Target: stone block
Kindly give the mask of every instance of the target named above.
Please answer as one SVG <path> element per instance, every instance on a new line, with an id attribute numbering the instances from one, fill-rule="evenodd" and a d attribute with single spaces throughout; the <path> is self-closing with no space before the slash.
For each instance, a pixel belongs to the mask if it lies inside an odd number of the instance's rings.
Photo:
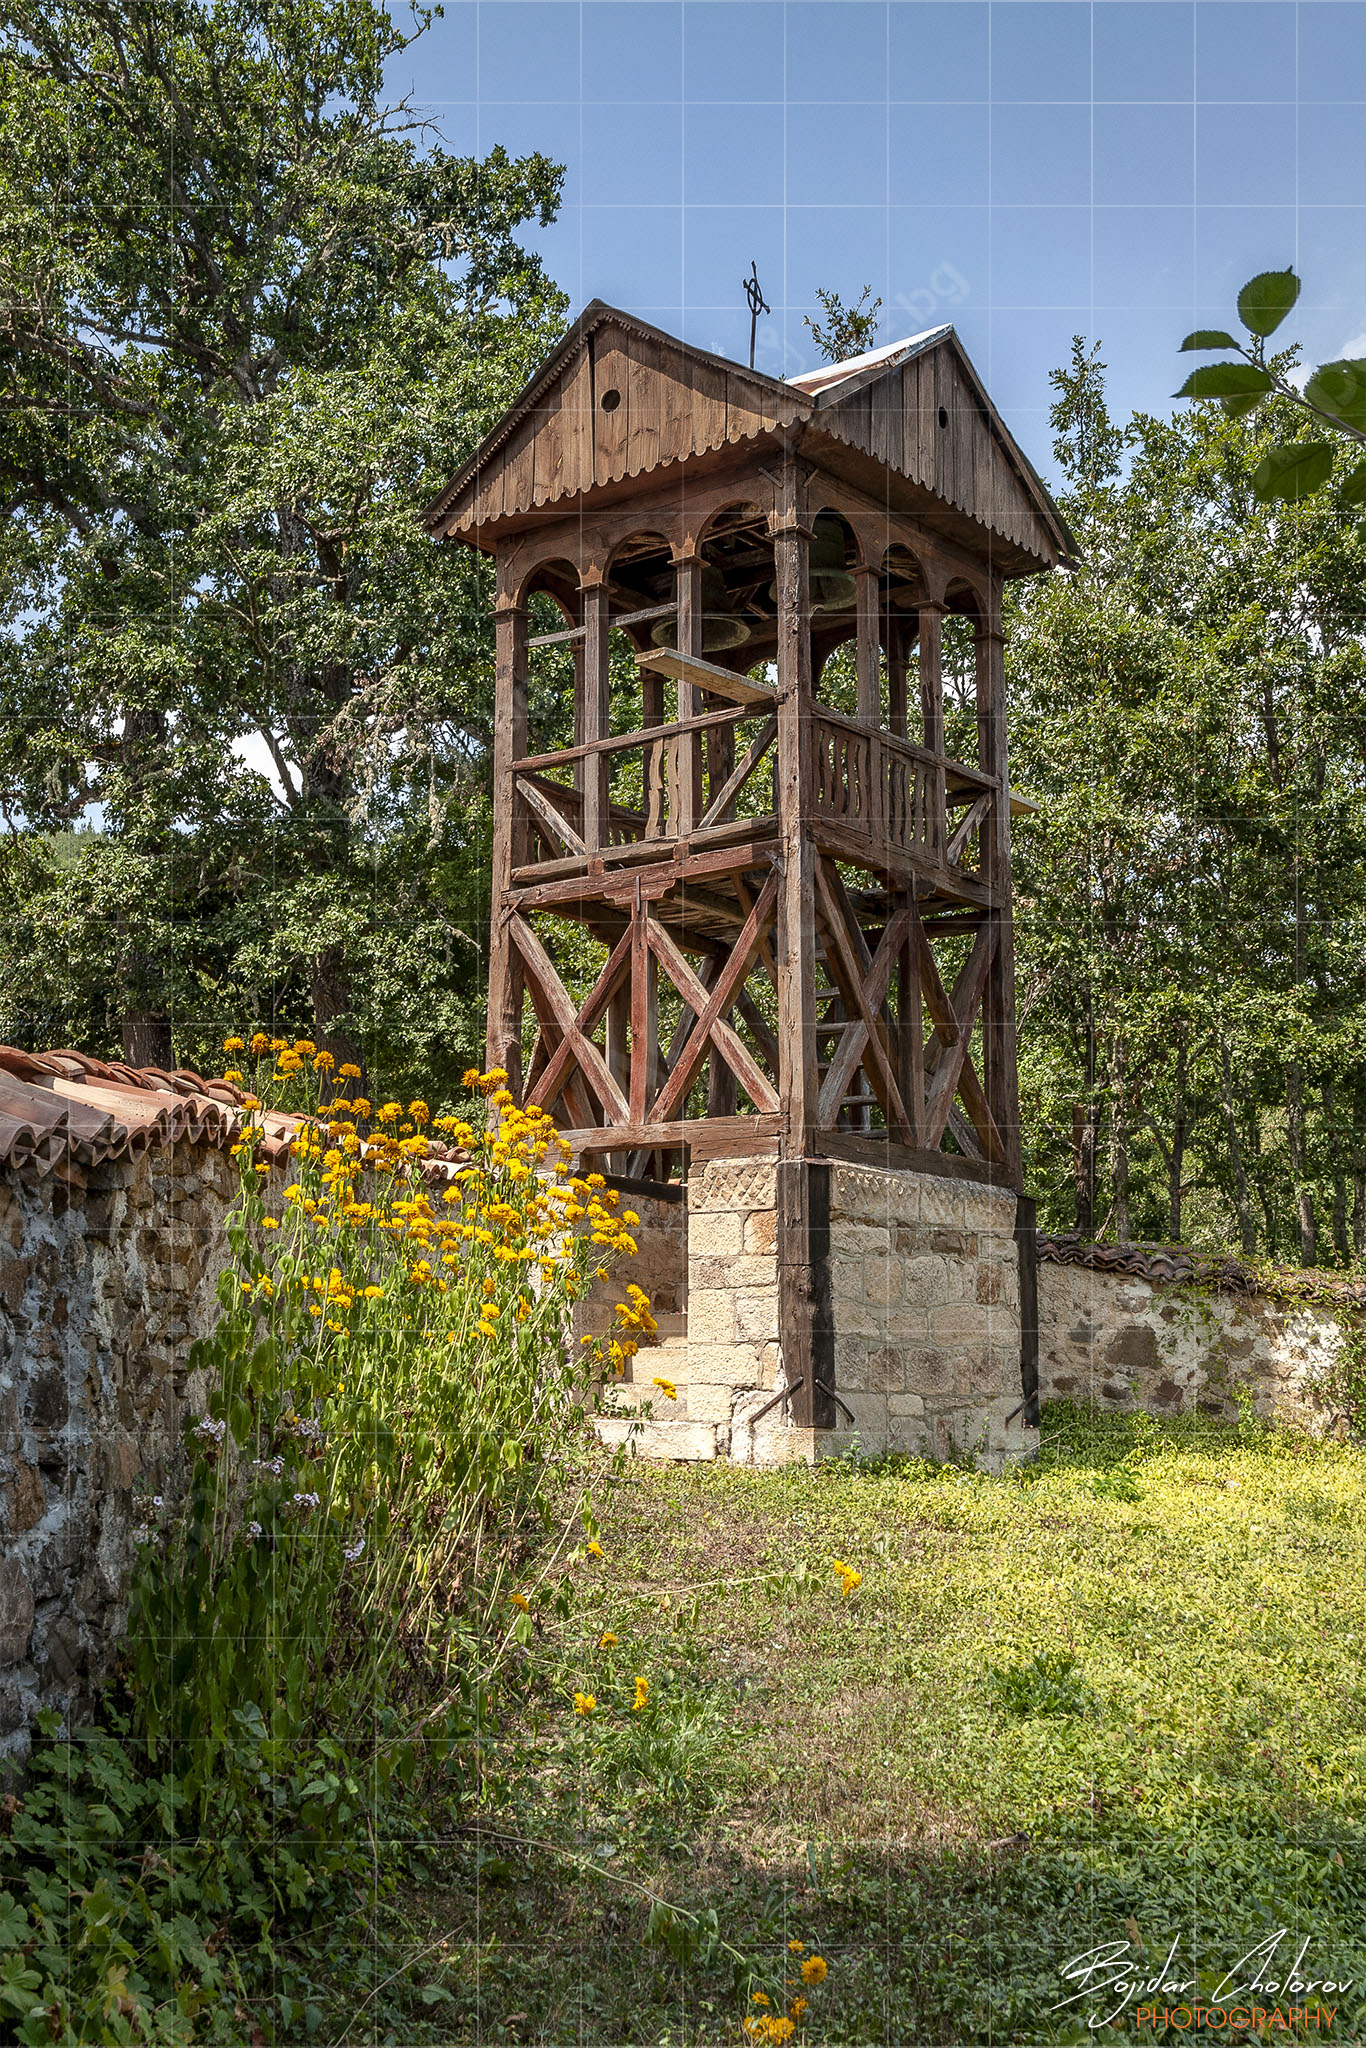
<path id="1" fill-rule="evenodd" d="M 737 1391 L 731 1384 L 714 1384 L 690 1381 L 687 1391 L 687 1419 L 691 1422 L 730 1425 Z"/>
<path id="2" fill-rule="evenodd" d="M 939 1407 L 958 1398 L 958 1381 L 954 1361 L 943 1351 L 931 1347 L 907 1350 L 903 1391 L 920 1395 L 928 1407 Z"/>
<path id="3" fill-rule="evenodd" d="M 731 1345 L 735 1337 L 735 1292 L 727 1287 L 710 1290 L 691 1287 L 688 1304 L 688 1334 L 690 1349 L 698 1345 Z"/>
<path id="4" fill-rule="evenodd" d="M 27 1575 L 16 1557 L 0 1561 L 0 1666 L 19 1664 L 26 1658 L 35 1618 L 34 1594 Z"/>
<path id="5" fill-rule="evenodd" d="M 688 1216 L 688 1255 L 691 1268 L 696 1261 L 708 1257 L 721 1257 L 739 1254 L 744 1246 L 745 1220 L 738 1212 L 704 1210 Z"/>
<path id="6" fill-rule="evenodd" d="M 700 1341 L 690 1334 L 688 1345 L 688 1382 L 690 1389 L 706 1386 L 721 1386 L 733 1389 L 754 1388 L 762 1383 L 763 1366 L 759 1348 L 751 1344 L 712 1344 Z"/>
<path id="7" fill-rule="evenodd" d="M 900 1420 L 905 1420 L 923 1417 L 925 1410 L 925 1403 L 920 1395 L 902 1392 L 891 1392 L 888 1402 L 889 1416 L 893 1424 Z"/>
<path id="8" fill-rule="evenodd" d="M 691 1462 L 709 1462 L 715 1460 L 717 1449 L 717 1431 L 714 1424 L 687 1422 L 670 1425 L 663 1423 L 637 1423 L 599 1418 L 593 1426 L 602 1442 L 612 1449 L 627 1443 L 634 1454 L 662 1461 Z"/>
<path id="9" fill-rule="evenodd" d="M 967 1303 L 956 1303 L 930 1311 L 931 1338 L 936 1346 L 960 1349 L 986 1347 L 994 1342 L 1003 1344 L 1013 1340 L 1017 1353 L 1019 1342 L 1018 1318 L 1003 1312 Z"/>
<path id="10" fill-rule="evenodd" d="M 763 1209 L 750 1214 L 743 1219 L 743 1250 L 750 1254 L 776 1254 L 777 1217 L 774 1209 Z"/>
<path id="11" fill-rule="evenodd" d="M 901 1299 L 901 1268 L 900 1263 L 884 1254 L 866 1258 L 864 1262 L 864 1296 L 871 1305 L 885 1307 Z"/>
<path id="12" fill-rule="evenodd" d="M 778 1321 L 778 1293 L 776 1283 L 772 1288 L 751 1292 L 738 1292 L 735 1302 L 735 1323 L 736 1335 L 745 1341 L 757 1343 L 776 1342 L 779 1334 Z"/>
<path id="13" fill-rule="evenodd" d="M 777 1288 L 777 1261 L 774 1255 L 746 1254 L 738 1252 L 728 1257 L 689 1258 L 689 1290 L 691 1299 L 695 1290 L 703 1290 Z"/>
<path id="14" fill-rule="evenodd" d="M 955 1296 L 950 1263 L 945 1257 L 924 1254 L 901 1261 L 901 1296 L 906 1305 L 925 1307 L 945 1306 Z"/>

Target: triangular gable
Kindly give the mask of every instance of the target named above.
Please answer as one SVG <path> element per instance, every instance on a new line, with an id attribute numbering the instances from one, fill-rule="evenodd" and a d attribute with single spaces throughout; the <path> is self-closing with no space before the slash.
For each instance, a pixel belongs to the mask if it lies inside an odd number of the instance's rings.
<path id="1" fill-rule="evenodd" d="M 792 425 L 809 412 L 809 401 L 781 382 L 691 346 L 596 300 L 585 311 L 469 460 L 422 515 L 428 530 L 440 536 L 476 528 L 724 446 Z"/>
<path id="2" fill-rule="evenodd" d="M 952 326 L 944 326 L 784 382 L 695 347 L 601 301 L 592 301 L 467 462 L 425 510 L 423 522 L 438 537 L 474 534 L 503 520 L 523 521 L 539 509 L 734 444 L 796 427 L 805 453 L 819 461 L 835 442 L 906 478 L 918 489 L 1041 562 L 1075 556 L 1075 542 L 1053 499 L 996 412 Z"/>

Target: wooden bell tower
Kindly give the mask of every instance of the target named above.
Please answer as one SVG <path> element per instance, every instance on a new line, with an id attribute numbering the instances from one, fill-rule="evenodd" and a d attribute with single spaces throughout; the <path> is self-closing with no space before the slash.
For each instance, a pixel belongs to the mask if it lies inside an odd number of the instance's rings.
<path id="1" fill-rule="evenodd" d="M 727 1154 L 777 1157 L 796 1231 L 812 1227 L 803 1167 L 836 1157 L 1020 1186 L 1002 582 L 1049 568 L 1074 551 L 1062 516 L 995 412 L 950 326 L 786 382 L 715 357 L 595 301 L 425 516 L 429 532 L 482 549 L 497 563 L 495 821 L 487 1051 L 519 1099 L 551 1109 L 581 1156 L 634 1179 L 666 1181 L 693 1160 Z M 563 720 L 555 745 L 532 735 L 532 711 Z M 557 698 L 536 672 L 550 656 L 567 680 Z M 538 594 L 556 609 L 532 632 L 528 609 Z"/>

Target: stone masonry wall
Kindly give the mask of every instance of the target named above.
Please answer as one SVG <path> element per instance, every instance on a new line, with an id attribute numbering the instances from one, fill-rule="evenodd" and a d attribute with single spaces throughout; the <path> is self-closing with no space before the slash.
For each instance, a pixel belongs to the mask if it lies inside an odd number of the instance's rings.
<path id="1" fill-rule="evenodd" d="M 1024 1453 L 1033 1437 L 1018 1411 L 1021 1403 L 1019 1274 L 1013 1193 L 970 1182 L 909 1172 L 835 1163 L 831 1179 L 831 1262 L 836 1348 L 834 1386 L 855 1420 L 840 1416 L 840 1435 L 856 1430 L 863 1450 L 893 1449 L 942 1459 L 954 1453 L 971 1453 L 990 1470 Z"/>
<path id="2" fill-rule="evenodd" d="M 0 1180 L 0 1757 L 26 1751 L 30 1719 L 40 1706 L 53 1706 L 74 1723 L 88 1714 L 90 1686 L 105 1667 L 124 1620 L 127 1573 L 131 1561 L 134 1488 L 162 1492 L 178 1458 L 185 1405 L 193 1393 L 186 1366 L 188 1347 L 215 1314 L 215 1285 L 227 1251 L 223 1220 L 238 1187 L 235 1163 L 217 1146 L 183 1141 L 90 1169 L 87 1187 L 19 1174 Z"/>
<path id="3" fill-rule="evenodd" d="M 1238 1414 L 1237 1392 L 1245 1390 L 1262 1416 L 1321 1430 L 1338 1419 L 1324 1385 L 1345 1341 L 1339 1315 L 1325 1304 L 1280 1303 L 1267 1298 L 1174 1286 L 1076 1264 L 1043 1260 L 1038 1267 L 1041 1399 L 1067 1398 L 1114 1412 L 1142 1409 L 1160 1417 L 1198 1409 L 1232 1420 Z"/>
<path id="4" fill-rule="evenodd" d="M 716 1428 L 716 1455 L 767 1462 L 806 1451 L 786 1425 L 782 1403 L 771 1409 L 758 1428 L 763 1444 L 756 1443 L 754 1418 L 782 1384 L 777 1257 L 776 1162 L 721 1158 L 694 1166 L 688 1177 L 688 1302 L 687 1307 L 688 1421 Z"/>

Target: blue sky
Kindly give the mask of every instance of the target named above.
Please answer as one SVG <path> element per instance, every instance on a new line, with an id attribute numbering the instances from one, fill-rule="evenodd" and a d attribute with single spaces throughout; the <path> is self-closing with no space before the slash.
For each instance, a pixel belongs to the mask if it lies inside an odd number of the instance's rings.
<path id="1" fill-rule="evenodd" d="M 1186 368 L 1175 347 L 1195 324 L 1230 324 L 1235 289 L 1254 271 L 1295 263 L 1306 287 L 1287 333 L 1318 359 L 1366 350 L 1366 0 L 809 0 L 446 0 L 445 16 L 392 73 L 458 150 L 543 150 L 567 166 L 561 218 L 534 239 L 576 308 L 600 296 L 719 353 L 745 357 L 749 327 L 740 284 L 754 258 L 773 316 L 761 323 L 760 366 L 791 374 L 816 360 L 802 320 L 819 285 L 855 298 L 866 283 L 883 299 L 881 342 L 952 319 L 999 406 L 1032 458 L 1049 470 L 1048 377 L 1078 331 L 1103 343 L 1115 407 L 1165 409 Z"/>

